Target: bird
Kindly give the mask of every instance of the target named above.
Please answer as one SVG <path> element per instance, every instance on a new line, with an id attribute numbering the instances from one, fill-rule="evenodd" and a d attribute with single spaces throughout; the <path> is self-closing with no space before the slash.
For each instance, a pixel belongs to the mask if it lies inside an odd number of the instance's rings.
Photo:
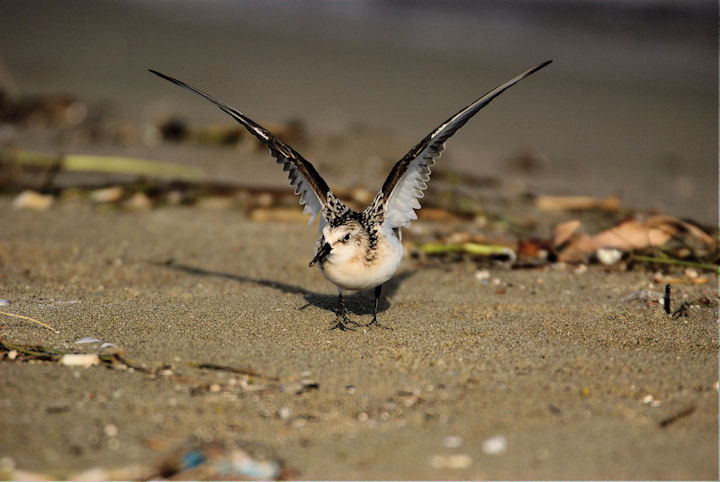
<path id="1" fill-rule="evenodd" d="M 317 265 L 325 278 L 337 287 L 338 295 L 336 317 L 330 324 L 330 329 L 355 330 L 357 326 L 391 328 L 376 321 L 383 284 L 392 278 L 399 266 L 403 256 L 402 235 L 401 230 L 417 218 L 416 210 L 421 208 L 419 201 L 423 196 L 430 178 L 431 168 L 444 150 L 446 141 L 483 108 L 513 85 L 550 64 L 553 60 L 548 60 L 509 80 L 483 95 L 444 121 L 394 164 L 378 193 L 364 210 L 359 212 L 351 209 L 337 197 L 312 164 L 293 148 L 238 110 L 223 103 L 206 93 L 181 81 L 152 69 L 147 70 L 158 76 L 203 97 L 239 123 L 269 149 L 271 155 L 288 175 L 290 186 L 298 197 L 304 213 L 309 215 L 309 226 L 318 215 L 319 235 L 309 267 Z M 355 291 L 374 288 L 374 307 L 372 320 L 364 326 L 351 320 L 342 295 L 347 290 Z"/>

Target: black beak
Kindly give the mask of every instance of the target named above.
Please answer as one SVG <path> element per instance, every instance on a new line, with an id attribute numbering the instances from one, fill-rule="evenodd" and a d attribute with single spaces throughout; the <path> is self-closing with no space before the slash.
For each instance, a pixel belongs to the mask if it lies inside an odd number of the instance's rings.
<path id="1" fill-rule="evenodd" d="M 325 242 L 315 255 L 313 259 L 310 261 L 309 266 L 312 267 L 318 262 L 322 263 L 327 257 L 330 253 L 332 249 L 331 245 L 329 243 Z"/>

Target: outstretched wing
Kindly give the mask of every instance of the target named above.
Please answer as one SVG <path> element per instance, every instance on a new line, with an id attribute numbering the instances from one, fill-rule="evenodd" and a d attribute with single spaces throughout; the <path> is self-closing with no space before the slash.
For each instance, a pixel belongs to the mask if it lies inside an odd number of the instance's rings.
<path id="1" fill-rule="evenodd" d="M 411 221 L 418 218 L 414 210 L 421 208 L 418 199 L 423 197 L 423 193 L 430 178 L 431 167 L 442 152 L 446 141 L 481 109 L 506 90 L 521 80 L 548 65 L 553 61 L 549 60 L 517 76 L 484 95 L 457 113 L 439 126 L 396 163 L 382 186 L 381 192 L 385 201 L 384 223 L 393 228 L 404 226 L 409 226 Z"/>
<path id="2" fill-rule="evenodd" d="M 275 158 L 277 163 L 283 165 L 283 170 L 288 172 L 291 187 L 294 188 L 294 193 L 300 196 L 300 204 L 305 206 L 303 212 L 310 215 L 309 225 L 318 213 L 325 217 L 324 209 L 330 192 L 330 188 L 311 163 L 305 159 L 291 147 L 274 136 L 266 129 L 235 109 L 220 102 L 211 96 L 183 82 L 149 68 L 150 72 L 175 84 L 190 90 L 210 101 L 242 125 L 253 135 L 269 148 L 271 155 Z"/>

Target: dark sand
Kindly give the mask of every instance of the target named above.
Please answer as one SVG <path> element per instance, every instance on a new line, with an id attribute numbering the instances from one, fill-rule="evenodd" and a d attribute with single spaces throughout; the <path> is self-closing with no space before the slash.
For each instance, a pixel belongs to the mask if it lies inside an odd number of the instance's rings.
<path id="1" fill-rule="evenodd" d="M 89 336 L 123 346 L 128 358 L 151 367 L 170 364 L 175 372 L 205 382 L 229 382 L 230 375 L 187 367 L 187 363 L 209 362 L 251 369 L 281 378 L 266 391 L 254 392 L 239 387 L 193 393 L 192 384 L 99 367 L 77 369 L 50 364 L 2 363 L 0 455 L 13 458 L 18 468 L 65 475 L 97 466 L 118 467 L 133 463 L 153 463 L 169 453 L 202 441 L 238 439 L 270 449 L 302 478 L 520 479 L 717 479 L 717 335 L 715 310 L 695 307 L 687 318 L 670 319 L 657 304 L 622 301 L 627 294 L 651 285 L 651 272 L 608 272 L 596 267 L 581 275 L 568 270 L 490 270 L 506 292 L 498 294 L 496 284 L 481 285 L 468 265 L 414 269 L 406 262 L 384 301 L 379 319 L 394 330 L 328 331 L 335 299 L 334 290 L 315 269 L 307 268 L 315 231 L 299 223 L 252 223 L 235 211 L 168 207 L 140 213 L 109 211 L 65 202 L 44 213 L 15 212 L 2 200 L 3 228 L 0 237 L 0 294 L 14 303 L 4 309 L 52 323 L 60 335 L 15 318 L 4 320 L 3 335 L 16 342 L 35 342 L 70 348 L 75 340 Z M 675 301 L 716 296 L 716 283 L 700 286 L 676 285 Z M 430 466 L 434 455 L 467 454 L 473 463 L 464 469 L 440 469 Z M 349 298 L 356 320 L 369 322 L 370 293 Z M 481 442 L 499 434 L 508 440 L 502 456 L 482 453 Z M 318 383 L 320 389 L 294 395 L 302 377 Z M 662 428 L 662 421 L 693 406 L 695 411 Z M 444 436 L 462 436 L 460 448 L 444 448 Z M 116 443 L 103 434 L 107 423 L 117 426 Z M 656 408 L 642 402 L 648 394 L 661 402 Z"/>

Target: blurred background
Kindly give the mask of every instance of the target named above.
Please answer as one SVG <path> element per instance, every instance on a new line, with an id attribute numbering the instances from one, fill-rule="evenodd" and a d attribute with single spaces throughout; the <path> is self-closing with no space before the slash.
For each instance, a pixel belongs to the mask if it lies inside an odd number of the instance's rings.
<path id="1" fill-rule="evenodd" d="M 349 133 L 371 130 L 381 139 L 371 146 L 387 167 L 444 119 L 491 88 L 548 58 L 555 63 L 504 94 L 454 137 L 443 159 L 460 172 L 522 182 L 523 190 L 534 193 L 620 195 L 624 205 L 663 212 L 714 225 L 717 219 L 717 3 L 711 1 L 611 0 L 577 1 L 556 0 L 448 1 L 371 1 L 253 2 L 168 0 L 78 1 L 69 2 L 1 0 L 0 5 L 0 85 L 9 97 L 62 93 L 79 98 L 116 121 L 141 125 L 163 112 L 173 112 L 194 123 L 216 123 L 226 120 L 207 103 L 147 73 L 148 67 L 170 74 L 209 92 L 261 122 L 299 119 L 310 133 Z M 151 143 L 91 143 L 44 135 L 39 126 L 5 128 L 0 140 L 28 150 L 130 154 L 146 158 L 200 164 L 202 160 L 177 150 L 163 151 Z M 298 149 L 320 166 L 332 166 L 327 175 L 330 185 L 343 184 L 360 170 L 368 154 L 333 157 L 333 150 Z M 244 180 L 246 170 L 227 167 L 214 171 L 226 179 Z M 286 183 L 269 162 L 265 182 Z M 382 178 L 379 171 L 366 179 L 370 189 L 379 188 Z M 239 158 L 236 151 L 219 157 Z M 513 162 L 529 156 L 532 162 Z"/>

